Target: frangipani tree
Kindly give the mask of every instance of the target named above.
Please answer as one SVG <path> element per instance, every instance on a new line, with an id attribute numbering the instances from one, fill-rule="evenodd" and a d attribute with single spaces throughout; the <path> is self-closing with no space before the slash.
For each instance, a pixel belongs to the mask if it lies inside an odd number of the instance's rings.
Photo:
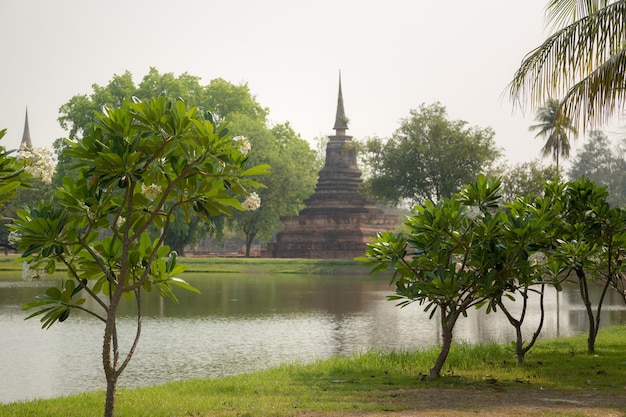
<path id="1" fill-rule="evenodd" d="M 534 345 L 542 330 L 545 317 L 544 298 L 546 286 L 551 285 L 560 291 L 562 278 L 560 263 L 554 259 L 554 250 L 557 228 L 553 226 L 553 219 L 558 217 L 560 213 L 559 200 L 551 197 L 531 195 L 523 197 L 519 196 L 506 203 L 502 222 L 498 226 L 502 232 L 495 247 L 502 251 L 499 261 L 491 267 L 509 269 L 502 291 L 497 292 L 487 300 L 487 312 L 500 310 L 515 329 L 515 339 L 513 346 L 518 364 L 523 364 L 525 355 Z M 527 315 L 532 309 L 539 313 L 539 318 L 528 340 L 524 334 L 524 328 Z M 539 296 L 532 306 L 530 306 L 532 292 Z M 557 187 L 564 188 L 557 183 L 550 183 Z"/>
<path id="2" fill-rule="evenodd" d="M 36 310 L 29 317 L 40 317 L 44 328 L 66 320 L 73 310 L 84 310 L 105 325 L 102 358 L 107 385 L 104 416 L 113 416 L 116 387 L 119 378 L 131 359 L 139 341 L 142 319 L 142 292 L 156 290 L 162 296 L 177 300 L 172 290 L 174 285 L 194 291 L 193 287 L 177 277 L 185 268 L 176 263 L 176 255 L 163 243 L 176 209 L 180 207 L 186 220 L 194 213 L 210 223 L 213 216 L 233 214 L 233 210 L 256 209 L 260 203 L 253 189 L 262 185 L 250 178 L 270 172 L 268 165 L 245 168 L 250 149 L 249 142 L 243 137 L 232 138 L 225 126 L 216 125 L 210 113 L 203 114 L 196 108 L 188 108 L 182 100 L 173 102 L 160 97 L 145 102 L 128 100 L 118 109 L 105 108 L 90 134 L 79 140 L 68 141 L 67 155 L 78 161 L 78 179 L 65 179 L 56 193 L 56 200 L 21 210 L 13 228 L 24 263 L 26 276 L 38 278 L 62 265 L 67 272 L 59 287 L 51 287 L 36 301 L 25 305 L 24 309 Z M 120 352 L 117 323 L 118 306 L 127 298 L 136 303 L 137 317 L 135 336 L 127 352 Z M 85 303 L 89 297 L 94 303 Z"/>
<path id="3" fill-rule="evenodd" d="M 367 248 L 366 257 L 360 259 L 371 266 L 373 271 L 392 269 L 394 273 L 393 279 L 396 295 L 388 298 L 402 301 L 397 305 L 404 306 L 417 301 L 433 317 L 438 310 L 443 342 L 434 366 L 430 370 L 430 377 L 438 377 L 450 351 L 454 327 L 459 317 L 467 315 L 467 310 L 484 302 L 498 289 L 493 286 L 501 282 L 500 271 L 492 267 L 494 261 L 493 257 L 501 255 L 492 251 L 501 231 L 496 227 L 503 213 L 493 210 L 499 199 L 499 181 L 491 182 L 481 175 L 476 184 L 468 186 L 474 189 L 468 192 L 475 197 L 470 202 L 466 196 L 458 193 L 436 204 L 428 199 L 424 204 L 416 207 L 405 223 L 407 232 L 383 232 Z"/>
<path id="4" fill-rule="evenodd" d="M 541 268 L 536 268 L 536 253 L 546 238 L 545 230 L 554 217 L 550 209 L 533 209 L 520 202 L 516 212 L 502 210 L 499 192 L 500 182 L 480 175 L 474 183 L 465 186 L 462 191 L 436 204 L 428 200 L 421 206 L 416 207 L 405 223 L 406 232 L 382 232 L 368 247 L 362 261 L 372 266 L 372 271 L 393 270 L 396 295 L 390 296 L 390 300 L 400 300 L 399 307 L 418 302 L 433 318 L 438 311 L 442 335 L 441 351 L 429 373 L 431 377 L 438 377 L 450 351 L 455 324 L 461 316 L 466 316 L 470 310 L 487 304 L 487 312 L 503 307 L 502 298 L 525 297 L 530 286 L 536 284 L 543 274 Z M 516 341 L 518 360 L 522 361 L 525 352 L 522 334 L 518 332 Z M 516 319 L 510 315 L 511 324 L 517 323 L 520 330 L 523 317 Z"/>
<path id="5" fill-rule="evenodd" d="M 626 285 L 625 276 L 626 266 L 623 261 L 626 251 L 626 211 L 619 207 L 611 207 L 607 200 L 609 196 L 605 187 L 599 187 L 584 176 L 577 181 L 568 182 L 567 186 L 555 192 L 548 188 L 545 192 L 554 194 L 559 198 L 562 209 L 558 224 L 559 228 L 559 238 L 557 242 L 557 259 L 565 276 L 575 275 L 575 281 L 579 288 L 581 299 L 584 303 L 589 325 L 587 344 L 589 354 L 595 352 L 595 342 L 599 330 L 603 303 L 609 289 L 614 288 L 623 298 Z M 594 283 L 603 286 L 599 299 L 593 301 L 588 287 Z"/>

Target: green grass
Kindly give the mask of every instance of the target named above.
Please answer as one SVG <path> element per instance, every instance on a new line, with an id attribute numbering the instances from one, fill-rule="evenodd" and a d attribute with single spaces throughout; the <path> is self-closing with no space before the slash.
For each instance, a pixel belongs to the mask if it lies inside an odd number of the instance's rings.
<path id="1" fill-rule="evenodd" d="M 244 273 L 267 274 L 318 274 L 322 275 L 343 274 L 369 274 L 369 268 L 354 260 L 326 259 L 322 260 L 314 259 L 285 259 L 263 258 L 207 258 L 181 257 L 178 262 L 188 267 L 187 272 L 220 273 Z M 21 271 L 22 266 L 20 262 L 16 262 L 17 256 L 0 256 L 0 272 L 8 272 Z M 14 275 L 0 273 L 0 280 L 16 279 Z"/>
<path id="2" fill-rule="evenodd" d="M 179 258 L 179 263 L 188 267 L 187 272 L 231 273 L 309 274 L 341 274 L 350 273 L 365 274 L 369 273 L 369 269 L 359 262 L 352 260 L 328 259 L 319 260 L 317 259 L 294 259 L 262 258 L 197 258 Z"/>
<path id="3" fill-rule="evenodd" d="M 538 389 L 569 391 L 575 395 L 590 390 L 623 395 L 626 378 L 626 327 L 611 327 L 600 330 L 597 345 L 598 352 L 594 355 L 587 354 L 585 335 L 551 340 L 540 340 L 535 348 L 528 354 L 526 364 L 517 366 L 513 353 L 507 347 L 493 344 L 472 346 L 460 344 L 454 345 L 441 377 L 437 379 L 424 378 L 438 353 L 437 349 L 407 353 L 403 352 L 382 353 L 370 352 L 346 358 L 337 357 L 307 365 L 291 364 L 250 374 L 215 379 L 193 380 L 137 389 L 121 389 L 117 398 L 116 416 L 174 417 L 205 416 L 297 416 L 309 411 L 321 413 L 340 410 L 386 411 L 401 411 L 406 405 L 387 401 L 400 390 L 409 389 L 460 388 L 493 389 L 494 379 L 499 388 L 511 390 L 526 390 L 530 396 Z M 0 405 L 0 417 L 53 416 L 76 417 L 102 415 L 104 392 L 95 392 L 61 398 Z"/>

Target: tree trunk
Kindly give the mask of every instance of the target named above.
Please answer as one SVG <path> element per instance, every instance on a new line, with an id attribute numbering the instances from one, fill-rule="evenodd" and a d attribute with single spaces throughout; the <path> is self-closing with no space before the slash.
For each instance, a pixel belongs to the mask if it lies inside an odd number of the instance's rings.
<path id="1" fill-rule="evenodd" d="M 118 358 L 117 345 L 114 334 L 115 332 L 115 314 L 111 315 L 109 312 L 105 329 L 103 348 L 103 365 L 107 383 L 105 404 L 104 417 L 114 417 L 114 411 L 116 387 L 118 377 L 117 368 Z"/>
<path id="2" fill-rule="evenodd" d="M 246 257 L 250 257 L 251 249 L 252 244 L 256 235 L 256 232 L 248 232 L 247 234 L 246 232 L 245 251 L 245 255 Z"/>
<path id="3" fill-rule="evenodd" d="M 525 359 L 525 355 L 532 347 L 535 343 L 542 329 L 545 316 L 544 297 L 545 284 L 541 284 L 540 301 L 540 321 L 536 329 L 530 342 L 525 347 L 523 337 L 522 328 L 525 317 L 527 311 L 528 289 L 526 288 L 522 291 L 523 301 L 522 311 L 519 320 L 513 317 L 512 315 L 503 303 L 499 300 L 498 305 L 507 318 L 509 322 L 515 329 L 516 334 L 515 351 L 518 365 L 522 365 Z"/>
<path id="4" fill-rule="evenodd" d="M 588 284 L 584 270 L 581 268 L 577 268 L 576 273 L 578 278 L 579 288 L 582 300 L 585 306 L 588 318 L 589 326 L 587 343 L 588 349 L 589 354 L 595 353 L 595 341 L 597 333 L 596 324 L 593 310 L 591 306 L 591 302 L 589 296 Z"/>
<path id="5" fill-rule="evenodd" d="M 521 327 L 523 323 L 523 319 L 525 315 L 527 305 L 526 298 L 524 298 L 521 319 L 519 320 L 515 318 L 501 301 L 497 303 L 501 310 L 507 318 L 510 324 L 514 327 L 516 335 L 515 350 L 517 361 L 519 365 L 523 364 L 525 355 L 523 344 L 523 336 Z"/>
<path id="6" fill-rule="evenodd" d="M 114 417 L 114 412 L 115 398 L 117 381 L 119 376 L 118 368 L 119 360 L 119 352 L 117 336 L 116 317 L 116 311 L 121 295 L 118 288 L 110 298 L 109 309 L 107 312 L 107 320 L 105 326 L 102 355 L 103 365 L 107 384 L 104 415 L 106 417 Z"/>
<path id="7" fill-rule="evenodd" d="M 446 313 L 442 307 L 441 312 L 442 345 L 442 347 L 434 365 L 429 372 L 429 376 L 435 378 L 440 377 L 440 373 L 450 351 L 453 335 L 453 331 L 454 325 L 459 315 L 457 311 Z"/>
<path id="8" fill-rule="evenodd" d="M 103 365 L 107 382 L 107 386 L 104 417 L 113 417 L 117 382 L 119 377 L 127 366 L 133 356 L 138 344 L 140 338 L 142 327 L 142 316 L 141 291 L 140 287 L 134 290 L 133 289 L 137 304 L 137 319 L 135 336 L 132 344 L 123 361 L 120 361 L 120 356 L 116 321 L 117 309 L 122 293 L 119 286 L 111 300 L 107 316 L 103 348 Z"/>
<path id="9" fill-rule="evenodd" d="M 185 255 L 185 248 L 186 244 L 183 242 L 178 242 L 170 244 L 171 249 L 176 252 L 178 256 L 184 257 Z"/>
<path id="10" fill-rule="evenodd" d="M 105 404 L 104 417 L 114 417 L 114 410 L 116 390 L 117 380 L 117 376 L 112 374 L 112 377 L 107 377 L 107 384 Z"/>
<path id="11" fill-rule="evenodd" d="M 588 353 L 595 353 L 595 343 L 600 326 L 601 316 L 601 311 L 604 299 L 608 290 L 610 286 L 612 278 L 610 272 L 606 282 L 604 285 L 602 293 L 600 298 L 598 302 L 598 306 L 596 311 L 595 318 L 594 332 L 593 335 L 589 334 L 588 343 Z"/>

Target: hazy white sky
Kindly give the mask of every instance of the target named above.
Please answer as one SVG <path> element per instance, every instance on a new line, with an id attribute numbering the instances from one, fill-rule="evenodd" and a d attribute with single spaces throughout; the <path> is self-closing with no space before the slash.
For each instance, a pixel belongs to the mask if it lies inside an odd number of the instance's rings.
<path id="1" fill-rule="evenodd" d="M 509 162 L 525 162 L 540 156 L 541 141 L 528 131 L 535 115 L 516 109 L 504 91 L 524 56 L 545 39 L 544 10 L 547 0 L 494 0 L 466 1 L 389 0 L 384 2 L 365 0 L 180 0 L 118 0 L 98 1 L 72 0 L 0 0 L 0 127 L 9 129 L 1 144 L 8 148 L 16 148 L 22 138 L 25 110 L 28 106 L 31 135 L 35 146 L 50 145 L 55 139 L 66 135 L 57 122 L 58 108 L 76 94 L 91 94 L 91 84 L 106 85 L 114 75 L 129 70 L 138 84 L 152 65 L 162 73 L 172 72 L 177 76 L 184 72 L 200 77 L 202 85 L 219 76 L 235 84 L 246 83 L 261 105 L 270 109 L 270 119 L 278 124 L 288 121 L 303 138 L 311 141 L 317 136 L 332 134 L 337 98 L 338 74 L 341 69 L 345 112 L 350 120 L 348 133 L 358 139 L 374 136 L 389 137 L 410 110 L 439 100 L 446 107 L 450 118 L 466 120 L 471 126 L 492 127 Z"/>

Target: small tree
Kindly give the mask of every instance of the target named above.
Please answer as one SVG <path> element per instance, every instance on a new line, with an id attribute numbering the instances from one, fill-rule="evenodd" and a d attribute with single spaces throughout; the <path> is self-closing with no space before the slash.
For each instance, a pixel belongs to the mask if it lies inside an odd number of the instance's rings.
<path id="1" fill-rule="evenodd" d="M 36 309 L 28 318 L 39 316 L 44 328 L 66 320 L 74 309 L 85 311 L 104 323 L 103 366 L 107 384 L 104 416 L 113 416 L 117 381 L 133 356 L 140 337 L 142 318 L 142 293 L 154 289 L 162 296 L 176 300 L 172 285 L 196 291 L 177 276 L 185 269 L 176 263 L 176 254 L 162 244 L 178 207 L 188 222 L 192 210 L 209 223 L 213 215 L 230 214 L 235 210 L 252 209 L 259 205 L 250 189 L 261 185 L 249 178 L 268 172 L 267 165 L 244 169 L 249 149 L 247 145 L 233 139 L 225 127 L 216 125 L 210 113 L 200 114 L 198 108 L 189 108 L 181 101 L 172 102 L 160 97 L 146 101 L 127 101 L 118 109 L 106 109 L 88 135 L 79 140 L 68 141 L 67 156 L 78 162 L 77 177 L 63 179 L 63 188 L 57 190 L 55 203 L 46 202 L 21 210 L 13 228 L 24 260 L 24 276 L 38 279 L 55 271 L 58 264 L 63 265 L 67 272 L 59 287 L 51 287 L 36 301 L 25 305 L 23 309 Z M 135 336 L 127 352 L 119 352 L 117 314 L 120 303 L 127 298 L 135 300 L 137 315 Z M 84 303 L 90 297 L 95 303 L 93 310 Z M 149 235 L 152 225 L 158 230 L 155 236 Z"/>
<path id="2" fill-rule="evenodd" d="M 547 257 L 542 251 L 552 243 L 551 223 L 558 209 L 547 200 L 536 198 L 520 199 L 508 204 L 505 211 L 500 206 L 500 181 L 490 181 L 482 175 L 472 184 L 468 185 L 460 192 L 436 205 L 430 201 L 416 208 L 405 224 L 407 232 L 380 234 L 374 242 L 368 246 L 364 262 L 373 265 L 373 271 L 393 268 L 397 295 L 388 297 L 393 300 L 403 300 L 397 305 L 404 306 L 415 301 L 425 305 L 425 311 L 431 311 L 431 319 L 439 309 L 443 340 L 441 351 L 430 373 L 430 377 L 438 377 L 450 350 L 454 325 L 461 315 L 465 316 L 470 308 L 487 305 L 487 313 L 501 309 L 516 330 L 515 352 L 519 363 L 524 362 L 524 356 L 535 343 L 543 324 L 543 278 L 547 271 Z M 522 329 L 527 309 L 527 300 L 531 287 L 540 286 L 541 319 L 530 341 L 525 344 Z M 516 318 L 504 303 L 506 299 L 515 300 L 516 295 L 522 298 L 522 313 Z M 558 270 L 552 263 L 548 267 Z"/>
<path id="3" fill-rule="evenodd" d="M 623 275 L 625 267 L 623 261 L 626 244 L 626 213 L 618 207 L 611 208 L 607 200 L 608 195 L 605 187 L 598 187 L 591 181 L 583 177 L 575 182 L 569 182 L 566 187 L 558 196 L 562 201 L 563 212 L 559 221 L 560 229 L 557 250 L 557 257 L 560 262 L 563 273 L 567 275 L 574 271 L 589 322 L 588 337 L 588 353 L 595 352 L 595 342 L 600 325 L 601 311 L 608 288 L 614 287 L 623 295 L 624 282 Z M 603 286 L 601 296 L 594 305 L 590 297 L 589 287 L 593 282 Z"/>
<path id="4" fill-rule="evenodd" d="M 429 371 L 430 377 L 438 377 L 450 351 L 454 326 L 461 315 L 466 316 L 469 309 L 480 305 L 503 290 L 511 267 L 501 261 L 506 254 L 506 248 L 500 247 L 499 242 L 503 212 L 496 209 L 499 201 L 499 181 L 489 181 L 482 175 L 475 183 L 467 186 L 464 191 L 436 204 L 428 199 L 423 206 L 414 207 L 414 213 L 405 221 L 406 232 L 383 232 L 367 248 L 365 258 L 359 258 L 364 262 L 373 266 L 372 272 L 393 268 L 396 295 L 390 296 L 390 300 L 401 300 L 398 306 L 405 306 L 413 302 L 425 305 L 425 311 L 430 311 L 431 319 L 439 309 L 442 334 L 442 347 L 434 365 Z M 497 264 L 502 267 L 494 268 Z"/>
<path id="5" fill-rule="evenodd" d="M 502 265 L 507 265 L 511 272 L 502 290 L 489 299 L 487 311 L 500 309 L 514 328 L 516 337 L 513 344 L 518 364 L 523 364 L 526 354 L 534 345 L 542 330 L 545 316 L 544 297 L 546 284 L 554 285 L 560 292 L 560 269 L 557 263 L 552 260 L 553 254 L 554 229 L 552 220 L 560 213 L 558 202 L 549 197 L 539 197 L 532 195 L 525 197 L 518 197 L 507 203 L 501 226 L 502 232 L 498 246 L 504 249 Z M 539 295 L 538 306 L 540 315 L 539 320 L 529 340 L 525 339 L 522 328 L 529 310 L 529 297 L 533 292 Z M 514 301 L 518 306 L 521 301 L 521 309 L 517 317 L 505 300 Z"/>

